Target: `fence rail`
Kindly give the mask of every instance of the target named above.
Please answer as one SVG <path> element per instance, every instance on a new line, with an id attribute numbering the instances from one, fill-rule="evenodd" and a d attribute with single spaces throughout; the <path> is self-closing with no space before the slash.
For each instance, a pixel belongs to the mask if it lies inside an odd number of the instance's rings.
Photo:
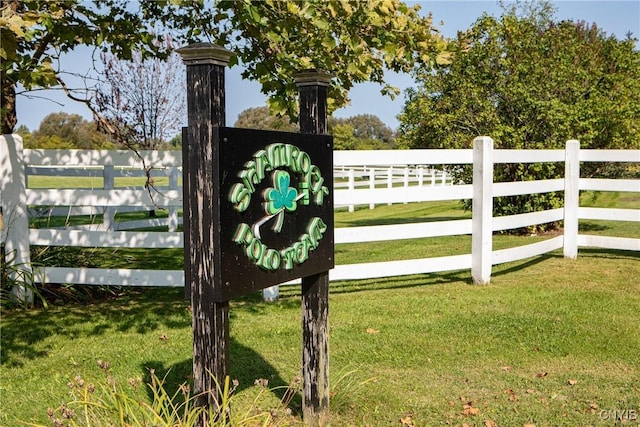
<path id="1" fill-rule="evenodd" d="M 473 199 L 472 219 L 405 224 L 336 228 L 335 243 L 342 244 L 472 234 L 470 253 L 461 255 L 336 266 L 330 273 L 331 280 L 347 280 L 470 269 L 475 283 L 487 283 L 490 278 L 492 265 L 528 258 L 563 248 L 565 257 L 576 258 L 579 247 L 595 247 L 636 251 L 640 250 L 640 239 L 584 235 L 578 234 L 578 220 L 640 221 L 640 209 L 612 209 L 579 207 L 580 190 L 640 192 L 640 179 L 580 179 L 580 162 L 640 162 L 640 150 L 580 150 L 578 141 L 569 141 L 565 150 L 494 150 L 492 139 L 485 137 L 475 139 L 473 149 L 465 150 L 348 151 L 334 153 L 336 185 L 333 191 L 335 206 L 367 205 L 452 200 Z M 182 157 L 179 152 L 161 151 L 143 151 L 141 159 L 129 151 L 51 150 L 22 150 L 20 137 L 4 135 L 0 140 L 0 188 L 4 226 L 0 233 L 0 241 L 17 264 L 30 265 L 29 245 L 128 248 L 178 248 L 183 246 L 183 233 L 175 231 L 181 219 L 177 212 L 182 206 L 182 188 L 179 182 Z M 38 281 L 93 285 L 184 286 L 183 271 L 115 269 L 67 268 L 45 266 L 34 271 Z M 561 208 L 502 217 L 492 217 L 492 197 L 557 192 L 565 192 L 565 206 Z M 542 162 L 564 162 L 565 178 L 520 182 L 494 183 L 492 175 L 494 165 L 504 163 L 537 163 Z M 541 242 L 502 250 L 492 250 L 492 232 L 530 226 L 564 220 L 564 234 Z M 35 214 L 34 207 L 38 207 L 48 215 L 90 212 L 104 215 L 103 223 L 90 227 L 28 229 L 27 213 Z M 168 226 L 170 231 L 118 231 L 127 228 L 127 224 L 114 221 L 115 212 L 128 209 L 153 209 L 157 206 L 170 208 L 170 218 L 136 222 L 130 227 Z M 101 188 L 29 188 L 30 178 L 39 176 L 102 177 Z M 169 184 L 153 191 L 140 187 L 114 187 L 115 177 L 146 177 L 145 167 L 154 178 L 166 177 Z M 447 169 L 466 164 L 474 166 L 474 184 L 455 184 L 446 173 Z"/>

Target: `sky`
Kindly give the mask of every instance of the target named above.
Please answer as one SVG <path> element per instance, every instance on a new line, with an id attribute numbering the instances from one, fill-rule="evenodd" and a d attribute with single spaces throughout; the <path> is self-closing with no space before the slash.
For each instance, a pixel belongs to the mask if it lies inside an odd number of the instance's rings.
<path id="1" fill-rule="evenodd" d="M 570 19 L 576 21 L 582 20 L 597 23 L 599 28 L 621 39 L 630 31 L 636 38 L 640 38 L 640 0 L 557 0 L 552 2 L 557 9 L 556 16 L 557 20 Z M 459 1 L 455 0 L 409 2 L 420 4 L 424 13 L 432 12 L 434 23 L 438 25 L 442 34 L 447 37 L 455 37 L 457 31 L 468 29 L 484 11 L 491 15 L 499 16 L 502 10 L 496 1 L 476 0 Z M 396 129 L 399 123 L 397 117 L 402 110 L 405 100 L 402 94 L 394 100 L 380 94 L 380 86 L 372 83 L 363 83 L 355 86 L 350 92 L 351 104 L 334 112 L 335 117 L 347 117 L 359 114 L 372 114 L 377 116 L 392 129 Z M 62 111 L 81 115 L 90 121 L 91 115 L 86 106 L 68 99 L 59 91 L 37 91 L 31 99 L 24 96 L 18 96 L 17 103 L 18 125 L 22 124 L 32 131 L 37 129 L 43 118 L 48 114 Z M 240 113 L 246 109 L 265 105 L 266 97 L 260 93 L 259 83 L 244 80 L 240 77 L 241 69 L 237 66 L 226 71 L 226 121 L 229 126 L 233 125 Z M 91 50 L 83 47 L 61 59 L 61 69 L 81 73 L 89 72 L 91 68 Z M 403 90 L 415 85 L 410 75 L 389 72 L 385 76 L 389 83 Z"/>

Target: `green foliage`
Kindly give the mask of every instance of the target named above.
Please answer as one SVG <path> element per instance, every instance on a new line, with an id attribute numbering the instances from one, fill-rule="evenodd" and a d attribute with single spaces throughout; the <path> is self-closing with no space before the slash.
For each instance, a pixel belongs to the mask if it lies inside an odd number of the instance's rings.
<path id="1" fill-rule="evenodd" d="M 354 150 L 352 149 L 361 150 L 390 149 L 396 148 L 395 136 L 393 131 L 376 116 L 369 114 L 361 114 L 345 118 L 339 118 L 331 117 L 329 120 L 329 131 L 334 134 L 335 149 Z"/>
<path id="2" fill-rule="evenodd" d="M 61 112 L 48 114 L 40 124 L 38 129 L 32 133 L 30 137 L 24 142 L 25 148 L 69 149 L 114 149 L 115 145 L 110 140 L 108 135 L 99 131 L 96 124 L 85 120 L 79 114 L 71 114 Z"/>
<path id="3" fill-rule="evenodd" d="M 384 69 L 407 72 L 420 63 L 444 63 L 448 61 L 447 42 L 432 28 L 431 17 L 420 17 L 417 6 L 412 8 L 396 0 L 283 2 L 271 0 L 260 2 L 243 1 L 197 2 L 182 0 L 160 1 L 142 1 L 136 8 L 126 0 L 116 0 L 88 2 L 60 0 L 45 1 L 3 1 L 0 25 L 2 33 L 2 92 L 6 101 L 3 105 L 3 132 L 10 132 L 16 124 L 15 109 L 15 87 L 20 83 L 26 90 L 63 85 L 57 56 L 81 45 L 94 46 L 121 59 L 131 59 L 135 51 L 140 51 L 143 58 L 154 56 L 165 58 L 169 53 L 160 41 L 169 34 L 178 45 L 205 40 L 230 48 L 235 54 L 231 66 L 241 62 L 246 68 L 243 77 L 260 82 L 273 112 L 296 118 L 297 88 L 292 77 L 294 73 L 310 69 L 320 69 L 335 75 L 329 91 L 331 110 L 346 104 L 348 91 L 356 82 L 371 81 L 382 84 L 382 92 L 391 96 L 398 94 L 398 89 L 384 84 Z"/>
<path id="4" fill-rule="evenodd" d="M 271 114 L 267 106 L 260 107 L 248 108 L 240 113 L 233 127 L 267 130 L 276 130 L 290 132 L 296 132 L 300 129 L 297 124 L 291 122 L 289 118 Z"/>
<path id="5" fill-rule="evenodd" d="M 597 25 L 570 21 L 554 22 L 551 5 L 543 3 L 525 3 L 523 14 L 515 7 L 507 11 L 499 18 L 482 15 L 467 32 L 451 43 L 461 52 L 447 67 L 423 68 L 417 75 L 419 86 L 410 92 L 400 120 L 400 145 L 407 148 L 470 148 L 475 136 L 488 135 L 495 140 L 495 148 L 514 149 L 563 149 L 568 139 L 579 139 L 582 148 L 640 148 L 640 142 L 640 52 L 635 48 L 636 39 L 618 40 L 598 29 Z M 538 165 L 509 165 L 494 168 L 495 181 L 514 181 L 563 177 L 565 166 L 552 164 Z M 495 214 L 519 213 L 558 206 L 562 196 L 558 194 L 547 194 L 534 199 L 508 198 L 495 200 Z M 469 182 L 470 172 L 464 169 L 459 177 Z M 585 170 L 586 176 L 594 171 Z"/>
<path id="6" fill-rule="evenodd" d="M 332 126 L 331 132 L 334 138 L 334 150 L 356 150 L 357 141 L 354 135 L 354 129 L 352 125 L 338 123 Z"/>
<path id="7" fill-rule="evenodd" d="M 328 120 L 328 132 L 334 136 L 334 150 L 340 150 L 391 149 L 396 147 L 394 132 L 380 120 L 377 116 L 368 114 L 362 114 L 344 118 L 338 118 L 330 116 Z M 240 113 L 234 125 L 236 127 L 270 130 L 278 130 L 290 132 L 297 132 L 299 128 L 297 124 L 291 123 L 289 116 L 280 116 L 271 112 L 267 106 L 246 109 Z"/>

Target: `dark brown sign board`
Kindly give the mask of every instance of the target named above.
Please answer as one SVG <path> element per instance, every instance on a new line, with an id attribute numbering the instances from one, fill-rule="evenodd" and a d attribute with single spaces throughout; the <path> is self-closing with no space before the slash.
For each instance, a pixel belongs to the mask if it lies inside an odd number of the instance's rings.
<path id="1" fill-rule="evenodd" d="M 215 267 L 214 292 L 216 302 L 226 301 L 267 287 L 330 270 L 334 267 L 333 172 L 333 136 L 222 127 L 215 127 L 214 132 L 214 159 L 218 159 L 218 173 L 214 175 L 214 193 L 218 202 L 213 205 L 214 222 L 217 226 L 214 238 Z"/>

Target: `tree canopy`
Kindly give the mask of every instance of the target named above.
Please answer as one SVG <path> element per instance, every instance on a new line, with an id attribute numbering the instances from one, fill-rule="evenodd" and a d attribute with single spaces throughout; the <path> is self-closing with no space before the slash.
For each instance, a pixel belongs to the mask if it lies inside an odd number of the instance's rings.
<path id="1" fill-rule="evenodd" d="M 288 117 L 279 117 L 270 113 L 269 109 L 266 105 L 261 107 L 255 107 L 246 109 L 239 114 L 234 126 L 235 127 L 266 130 L 274 130 L 290 132 L 296 132 L 300 129 L 297 124 L 291 122 Z"/>
<path id="2" fill-rule="evenodd" d="M 361 150 L 384 149 L 391 149 L 396 148 L 395 136 L 393 130 L 386 125 L 378 116 L 369 114 L 360 114 L 354 116 L 343 118 L 330 118 L 329 123 L 329 127 L 334 134 L 334 140 L 337 147 L 343 145 L 343 147 L 338 149 L 356 149 Z"/>
<path id="3" fill-rule="evenodd" d="M 594 24 L 569 21 L 555 22 L 552 5 L 546 2 L 524 3 L 525 8 L 510 7 L 499 19 L 485 14 L 479 18 L 466 33 L 460 35 L 451 43 L 460 51 L 453 62 L 445 66 L 421 68 L 417 75 L 418 87 L 410 92 L 400 118 L 400 145 L 412 148 L 470 148 L 474 137 L 482 135 L 492 136 L 496 148 L 563 148 L 568 139 L 579 139 L 583 148 L 638 148 L 640 144 L 640 52 L 636 47 L 637 40 L 628 36 L 623 41 L 607 35 Z M 563 166 L 551 164 L 535 165 L 507 165 L 495 169 L 495 180 L 521 180 L 563 177 Z M 533 202 L 524 198 L 512 198 L 495 201 L 496 213 L 512 213 L 555 206 L 562 195 L 552 194 Z"/>
<path id="4" fill-rule="evenodd" d="M 408 71 L 420 63 L 447 63 L 450 59 L 447 43 L 433 28 L 430 16 L 420 16 L 418 6 L 410 7 L 396 0 L 371 0 L 282 2 L 274 0 L 255 2 L 249 0 L 212 2 L 181 0 L 155 1 L 148 0 L 132 3 L 127 0 L 52 0 L 45 2 L 38 0 L 8 0 L 3 2 L 0 20 L 2 72 L 2 133 L 10 133 L 17 122 L 15 107 L 16 88 L 20 85 L 26 90 L 55 87 L 67 89 L 61 73 L 65 69 L 60 56 L 80 45 L 92 46 L 101 51 L 110 52 L 118 58 L 130 59 L 136 50 L 145 58 L 149 56 L 167 57 L 168 52 L 159 41 L 169 34 L 178 45 L 199 41 L 210 41 L 232 50 L 235 54 L 230 65 L 242 63 L 245 68 L 243 77 L 259 81 L 273 111 L 296 117 L 297 88 L 292 77 L 294 73 L 308 69 L 320 69 L 334 75 L 329 94 L 330 108 L 336 108 L 348 102 L 348 90 L 357 82 L 370 81 L 381 83 L 384 94 L 397 95 L 397 89 L 384 84 L 384 70 Z M 83 100 L 92 106 L 93 101 L 90 97 Z"/>
<path id="5" fill-rule="evenodd" d="M 380 120 L 377 116 L 368 114 L 362 114 L 344 118 L 337 118 L 332 116 L 328 117 L 328 130 L 334 137 L 334 150 L 342 150 L 391 149 L 396 147 L 393 131 Z M 291 122 L 287 116 L 280 117 L 270 112 L 267 106 L 246 109 L 240 113 L 234 125 L 236 127 L 293 132 L 297 132 L 299 128 L 297 124 Z"/>
<path id="6" fill-rule="evenodd" d="M 25 148 L 73 149 L 113 149 L 117 146 L 111 142 L 108 135 L 98 130 L 98 125 L 83 119 L 80 115 L 61 112 L 48 114 L 40 124 L 38 129 L 31 133 L 25 127 L 21 126 L 16 130 L 24 139 Z"/>

